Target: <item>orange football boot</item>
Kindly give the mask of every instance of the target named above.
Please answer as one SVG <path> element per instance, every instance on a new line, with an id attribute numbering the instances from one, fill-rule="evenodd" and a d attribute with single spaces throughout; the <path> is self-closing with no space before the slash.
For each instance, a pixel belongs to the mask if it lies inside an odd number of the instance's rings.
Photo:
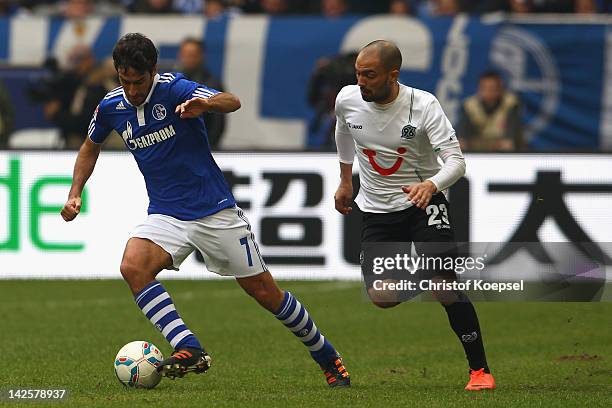
<path id="1" fill-rule="evenodd" d="M 496 387 L 494 377 L 489 373 L 485 373 L 483 368 L 477 370 L 470 370 L 470 379 L 468 383 L 465 388 L 465 390 L 472 390 L 495 389 Z"/>

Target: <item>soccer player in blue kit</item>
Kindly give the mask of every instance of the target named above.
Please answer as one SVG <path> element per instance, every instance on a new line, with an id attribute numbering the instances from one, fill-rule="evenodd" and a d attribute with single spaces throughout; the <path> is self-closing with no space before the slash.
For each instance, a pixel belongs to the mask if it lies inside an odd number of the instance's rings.
<path id="1" fill-rule="evenodd" d="M 131 289 L 138 307 L 174 348 L 174 353 L 157 368 L 164 375 L 171 378 L 181 377 L 190 372 L 203 373 L 210 367 L 211 359 L 197 338 L 182 320 L 169 295 L 155 276 L 163 269 L 178 269 L 187 256 L 197 249 L 203 254 L 208 270 L 221 275 L 234 276 L 239 285 L 261 305 L 268 310 L 302 341 L 324 373 L 329 387 L 350 386 L 350 377 L 334 347 L 321 333 L 303 305 L 289 292 L 279 289 L 263 260 L 246 216 L 236 204 L 234 197 L 211 153 L 202 114 L 209 111 L 227 113 L 240 109 L 240 100 L 231 93 L 218 91 L 188 80 L 178 73 L 157 74 L 157 50 L 152 41 L 142 34 L 130 33 L 121 38 L 114 47 L 113 58 L 121 86 L 109 92 L 99 104 L 89 125 L 88 135 L 81 147 L 75 163 L 72 185 L 61 215 L 65 221 L 72 221 L 79 214 L 83 188 L 94 169 L 103 142 L 113 129 L 118 132 L 133 155 L 144 178 L 149 199 L 148 215 L 144 223 L 136 227 L 126 245 L 120 268 L 121 274 Z"/>

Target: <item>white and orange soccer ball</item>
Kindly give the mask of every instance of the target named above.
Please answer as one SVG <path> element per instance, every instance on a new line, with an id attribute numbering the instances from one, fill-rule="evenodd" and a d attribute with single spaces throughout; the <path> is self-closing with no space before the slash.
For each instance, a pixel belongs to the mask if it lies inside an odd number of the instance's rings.
<path id="1" fill-rule="evenodd" d="M 117 377 L 122 384 L 127 387 L 142 388 L 152 389 L 161 381 L 161 374 L 156 370 L 163 360 L 163 356 L 159 349 L 151 343 L 146 341 L 134 341 L 127 344 L 120 349 L 115 358 L 114 365 L 115 372 Z"/>

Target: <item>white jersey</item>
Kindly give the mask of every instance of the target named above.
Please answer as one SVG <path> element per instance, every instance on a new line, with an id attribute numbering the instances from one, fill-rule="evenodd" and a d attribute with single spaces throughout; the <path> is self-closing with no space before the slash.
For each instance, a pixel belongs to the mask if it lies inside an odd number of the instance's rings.
<path id="1" fill-rule="evenodd" d="M 385 105 L 363 101 L 358 85 L 350 85 L 343 88 L 336 98 L 336 137 L 341 163 L 352 163 L 356 151 L 359 162 L 360 176 L 360 190 L 355 201 L 361 210 L 366 212 L 381 213 L 400 211 L 413 205 L 400 187 L 423 181 L 432 177 L 440 171 L 441 165 L 438 159 L 438 152 L 450 148 L 460 149 L 453 127 L 445 115 L 437 99 L 430 93 L 399 84 L 399 95 L 393 102 Z M 348 156 L 343 148 L 341 152 L 340 144 L 350 138 L 354 141 L 354 148 Z"/>

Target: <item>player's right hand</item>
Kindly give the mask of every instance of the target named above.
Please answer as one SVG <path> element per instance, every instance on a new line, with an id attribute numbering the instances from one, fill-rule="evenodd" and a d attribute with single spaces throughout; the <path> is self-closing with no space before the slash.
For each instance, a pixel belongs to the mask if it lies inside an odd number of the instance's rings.
<path id="1" fill-rule="evenodd" d="M 74 198 L 69 198 L 60 213 L 63 219 L 67 222 L 74 220 L 80 211 L 82 202 L 81 197 L 72 197 Z"/>
<path id="2" fill-rule="evenodd" d="M 335 202 L 335 209 L 339 212 L 344 215 L 348 215 L 352 211 L 352 207 L 350 205 L 352 201 L 353 195 L 353 191 L 352 186 L 340 185 L 337 190 L 334 196 Z"/>
<path id="3" fill-rule="evenodd" d="M 175 113 L 179 114 L 181 119 L 188 119 L 195 118 L 199 116 L 208 110 L 208 100 L 203 98 L 194 97 L 178 105 L 175 109 Z"/>

